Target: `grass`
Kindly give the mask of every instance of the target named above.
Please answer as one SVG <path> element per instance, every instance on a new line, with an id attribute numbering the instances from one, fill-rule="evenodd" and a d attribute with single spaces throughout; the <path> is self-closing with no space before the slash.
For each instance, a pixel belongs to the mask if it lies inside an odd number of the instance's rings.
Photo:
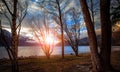
<path id="1" fill-rule="evenodd" d="M 68 67 L 72 67 L 70 66 L 80 64 L 85 64 L 90 62 L 90 57 L 87 53 L 85 56 L 85 53 L 83 57 L 83 55 L 79 57 L 68 55 L 65 56 L 65 59 L 61 59 L 61 56 L 52 56 L 49 60 L 45 58 L 47 57 L 43 57 L 30 59 L 19 60 L 19 62 L 22 64 L 24 64 L 20 66 L 20 70 L 23 71 L 29 70 L 33 69 L 33 70 L 37 68 L 40 69 L 42 69 L 46 72 L 50 72 L 48 71 L 53 72 L 58 72 L 62 70 L 64 71 L 68 71 L 66 70 L 70 68 Z M 28 66 L 24 66 L 25 62 L 27 64 L 25 65 L 30 65 Z"/>
<path id="2" fill-rule="evenodd" d="M 61 59 L 61 56 L 59 55 L 51 56 L 51 58 L 49 60 L 45 57 L 44 56 L 35 58 L 27 58 L 19 59 L 19 64 L 20 72 L 83 72 L 76 69 L 76 68 L 80 66 L 81 65 L 85 65 L 87 66 L 91 64 L 91 62 L 90 55 L 88 54 L 80 54 L 80 57 L 77 57 L 73 55 L 65 55 L 65 59 Z M 112 55 L 111 62 L 112 60 L 112 65 L 117 69 L 119 69 L 120 67 L 120 52 L 113 52 Z M 10 66 L 11 67 L 9 64 L 11 63 L 9 61 L 5 64 L 2 64 L 7 66 L 4 66 L 0 67 L 0 72 L 10 72 L 11 70 Z"/>
<path id="3" fill-rule="evenodd" d="M 111 58 L 112 65 L 115 69 L 120 70 L 120 51 L 116 51 L 112 53 Z"/>

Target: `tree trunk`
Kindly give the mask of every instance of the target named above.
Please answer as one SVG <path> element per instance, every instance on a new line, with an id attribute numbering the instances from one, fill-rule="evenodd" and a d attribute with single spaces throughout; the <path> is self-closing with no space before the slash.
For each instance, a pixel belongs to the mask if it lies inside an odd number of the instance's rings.
<path id="1" fill-rule="evenodd" d="M 47 56 L 47 59 L 50 59 L 50 54 L 45 55 Z"/>
<path id="2" fill-rule="evenodd" d="M 104 63 L 104 67 L 103 67 L 105 71 L 107 71 L 111 69 L 110 59 L 111 53 L 111 35 L 112 31 L 111 30 L 113 29 L 111 29 L 110 14 L 110 0 L 100 0 L 100 12 L 101 16 L 100 14 L 101 18 L 101 30 L 102 36 L 101 47 L 101 51 L 100 53 L 102 60 L 103 65 Z"/>
<path id="3" fill-rule="evenodd" d="M 17 40 L 16 27 L 16 20 L 13 16 L 12 23 L 13 21 L 12 25 L 13 23 L 12 30 L 12 48 L 14 55 L 14 63 L 15 71 L 19 72 L 16 70 L 18 70 L 17 67 L 17 47 L 18 49 L 17 44 Z"/>
<path id="4" fill-rule="evenodd" d="M 11 50 L 6 38 L 5 37 L 3 30 L 2 32 L 1 19 L 0 21 L 0 28 L 1 34 L 2 38 L 1 36 L 3 43 L 4 41 L 4 45 L 10 59 L 12 66 L 12 72 L 16 72 L 16 63 L 15 56 L 13 50 L 11 52 Z M 17 72 L 18 72 L 18 71 L 17 70 Z"/>
<path id="5" fill-rule="evenodd" d="M 58 4 L 59 16 L 61 28 L 61 34 L 62 46 L 62 59 L 64 59 L 64 36 L 63 25 L 62 21 L 61 10 L 59 0 L 56 0 L 57 6 Z"/>
<path id="6" fill-rule="evenodd" d="M 78 50 L 78 46 L 74 46 L 76 47 L 73 47 L 73 49 L 75 53 L 76 56 L 79 56 Z"/>
<path id="7" fill-rule="evenodd" d="M 78 52 L 78 48 L 75 48 L 73 45 L 72 48 L 73 52 L 74 50 L 75 56 L 79 56 Z"/>
<path id="8" fill-rule="evenodd" d="M 12 30 L 12 48 L 14 55 L 14 70 L 15 72 L 19 72 L 18 63 L 17 58 L 17 54 L 18 50 L 17 52 L 18 48 L 17 43 L 18 43 L 17 32 L 16 28 L 17 14 L 17 4 L 18 0 L 14 0 L 13 10 L 12 19 L 12 27 L 11 25 L 12 29 L 11 32 Z"/>
<path id="9" fill-rule="evenodd" d="M 87 0 L 80 0 L 80 3 L 83 15 L 84 19 L 87 29 L 89 40 L 90 42 L 89 43 L 91 52 L 91 56 L 93 69 L 94 72 L 100 72 L 101 68 L 100 58 L 98 52 L 97 45 L 97 41 L 95 32 L 93 23 L 92 22 L 90 14 L 88 8 L 86 1 Z"/>
<path id="10" fill-rule="evenodd" d="M 75 53 L 76 56 L 79 56 L 78 50 L 76 50 Z"/>

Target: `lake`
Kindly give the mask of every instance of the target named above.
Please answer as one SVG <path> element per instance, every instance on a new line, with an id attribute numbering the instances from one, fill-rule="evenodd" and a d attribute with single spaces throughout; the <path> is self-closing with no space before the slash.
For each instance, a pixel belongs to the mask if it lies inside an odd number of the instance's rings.
<path id="1" fill-rule="evenodd" d="M 42 50 L 39 46 L 20 46 L 18 49 L 18 55 L 19 57 L 24 56 L 22 57 L 35 56 L 44 56 L 44 54 Z M 89 46 L 79 46 L 79 53 L 86 53 L 90 52 Z M 6 52 L 5 48 L 1 47 L 0 48 L 0 58 L 5 58 L 3 57 L 8 58 L 7 52 Z M 61 53 L 61 48 L 62 47 L 59 46 L 55 47 L 53 52 L 52 55 L 60 55 Z M 71 47 L 69 46 L 65 46 L 64 52 L 66 53 L 64 54 L 69 54 L 73 53 L 74 55 L 74 53 Z M 120 50 L 120 47 L 118 46 L 113 46 L 112 49 L 115 50 Z"/>
<path id="2" fill-rule="evenodd" d="M 18 49 L 18 55 L 19 57 L 24 56 L 22 57 L 35 56 L 44 56 L 45 55 L 42 50 L 39 46 L 20 46 Z M 79 53 L 81 53 L 90 52 L 89 47 L 90 46 L 79 46 Z M 5 58 L 7 57 L 8 58 L 7 52 L 6 52 L 5 48 L 1 47 L 0 48 L 0 58 L 6 57 Z M 61 48 L 62 47 L 58 46 L 54 48 L 52 55 L 60 55 L 61 53 Z M 74 53 L 71 47 L 69 46 L 65 46 L 64 53 L 65 51 L 65 55 L 66 54 Z"/>

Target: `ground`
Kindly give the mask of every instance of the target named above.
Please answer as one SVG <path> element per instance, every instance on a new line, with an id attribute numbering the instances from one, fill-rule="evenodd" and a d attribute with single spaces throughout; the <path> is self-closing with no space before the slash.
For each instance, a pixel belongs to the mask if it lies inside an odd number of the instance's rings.
<path id="1" fill-rule="evenodd" d="M 65 59 L 61 59 L 61 56 L 60 55 L 52 56 L 51 57 L 49 60 L 45 57 L 44 56 L 42 57 L 36 57 L 20 58 L 19 60 L 19 64 L 20 72 L 90 72 L 92 67 L 91 64 L 90 54 L 86 53 L 87 54 L 80 54 L 80 57 L 77 57 L 73 55 L 65 55 Z M 114 68 L 120 70 L 120 51 L 116 51 L 112 53 L 112 57 L 111 58 L 112 64 Z M 1 59 L 0 62 L 0 72 L 11 72 L 11 68 L 10 61 L 5 59 Z"/>

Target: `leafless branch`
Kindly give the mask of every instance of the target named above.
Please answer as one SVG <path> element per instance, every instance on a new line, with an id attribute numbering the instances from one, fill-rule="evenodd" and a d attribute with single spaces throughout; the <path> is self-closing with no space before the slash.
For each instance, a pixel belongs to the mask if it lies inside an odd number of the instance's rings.
<path id="1" fill-rule="evenodd" d="M 11 15 L 12 17 L 13 14 L 10 10 L 10 9 L 5 0 L 2 0 L 2 1 L 5 5 L 7 9 Z"/>

